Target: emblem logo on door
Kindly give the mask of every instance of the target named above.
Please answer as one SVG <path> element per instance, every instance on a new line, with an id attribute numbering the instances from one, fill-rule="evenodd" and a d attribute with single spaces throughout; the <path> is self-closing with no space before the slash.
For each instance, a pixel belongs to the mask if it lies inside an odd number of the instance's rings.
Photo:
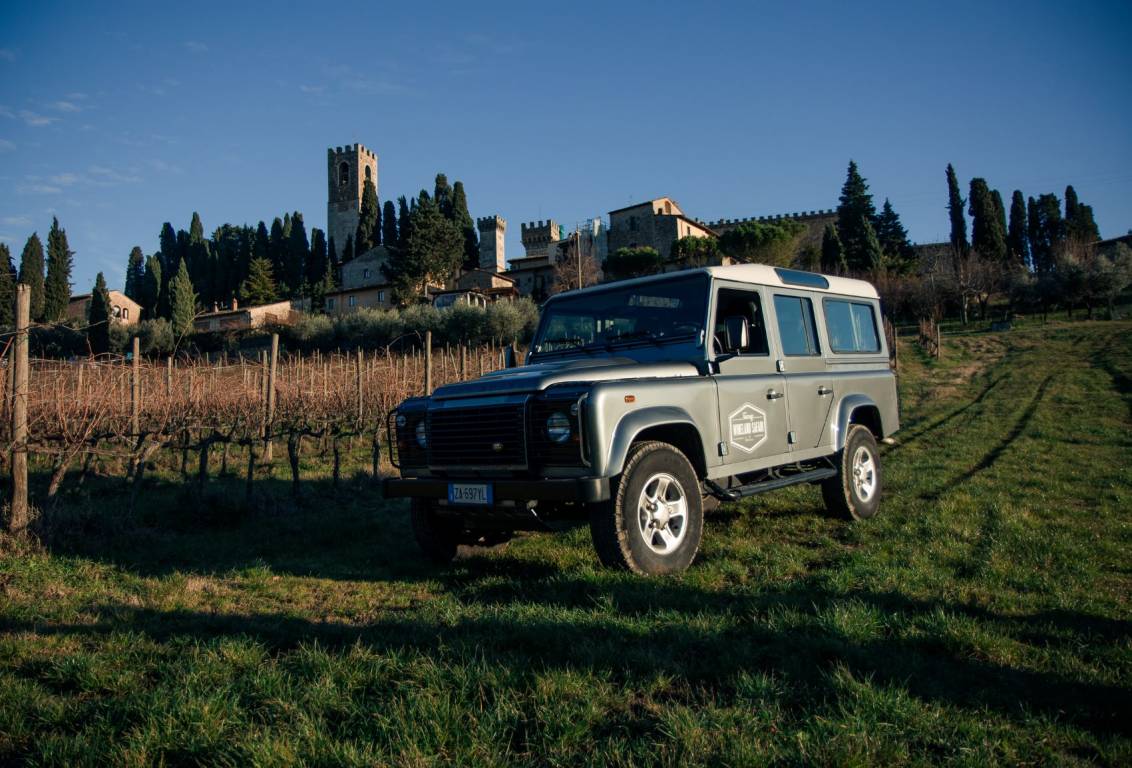
<path id="1" fill-rule="evenodd" d="M 746 453 L 752 453 L 767 439 L 767 424 L 765 412 L 750 403 L 746 403 L 729 415 L 730 437 L 730 443 L 740 450 Z"/>

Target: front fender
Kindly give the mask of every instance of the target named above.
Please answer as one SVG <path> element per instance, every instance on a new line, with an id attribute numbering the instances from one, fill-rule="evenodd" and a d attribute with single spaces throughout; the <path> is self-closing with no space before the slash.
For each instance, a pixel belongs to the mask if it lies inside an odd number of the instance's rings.
<path id="1" fill-rule="evenodd" d="M 630 448 L 635 438 L 643 431 L 652 427 L 672 425 L 691 426 L 699 435 L 699 429 L 694 419 L 682 408 L 674 406 L 655 406 L 626 413 L 618 422 L 615 428 L 606 460 L 601 475 L 608 477 L 613 477 L 622 471 Z"/>
<path id="2" fill-rule="evenodd" d="M 837 413 L 832 425 L 835 450 L 839 451 L 843 449 L 848 428 L 854 411 L 861 407 L 870 407 L 879 410 L 874 400 L 866 395 L 858 393 L 846 396 L 840 402 Z"/>

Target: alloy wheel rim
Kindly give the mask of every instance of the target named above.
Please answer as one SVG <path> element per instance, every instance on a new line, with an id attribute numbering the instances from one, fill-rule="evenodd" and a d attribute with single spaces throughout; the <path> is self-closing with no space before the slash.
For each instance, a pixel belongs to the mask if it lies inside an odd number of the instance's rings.
<path id="1" fill-rule="evenodd" d="M 867 447 L 862 446 L 858 448 L 854 454 L 851 468 L 853 486 L 858 498 L 867 503 L 876 492 L 877 484 L 877 470 L 876 463 L 871 452 Z"/>
<path id="2" fill-rule="evenodd" d="M 683 487 L 675 477 L 667 473 L 655 473 L 644 483 L 638 502 L 637 521 L 642 538 L 651 551 L 661 555 L 670 554 L 679 548 L 686 535 L 688 516 L 688 503 Z"/>

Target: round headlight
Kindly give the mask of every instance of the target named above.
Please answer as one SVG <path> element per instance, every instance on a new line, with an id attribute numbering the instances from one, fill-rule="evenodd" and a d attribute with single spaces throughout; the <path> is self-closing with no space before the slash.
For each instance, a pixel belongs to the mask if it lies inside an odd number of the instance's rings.
<path id="1" fill-rule="evenodd" d="M 549 416 L 546 425 L 547 434 L 551 441 L 558 443 L 563 443 L 567 441 L 571 434 L 571 428 L 570 421 L 566 414 L 561 412 L 555 412 Z"/>
<path id="2" fill-rule="evenodd" d="M 403 429 L 407 424 L 407 419 L 404 414 L 397 414 L 395 421 L 397 428 Z"/>
<path id="3" fill-rule="evenodd" d="M 426 449 L 428 444 L 428 435 L 424 418 L 417 422 L 415 433 L 416 440 L 420 448 Z"/>

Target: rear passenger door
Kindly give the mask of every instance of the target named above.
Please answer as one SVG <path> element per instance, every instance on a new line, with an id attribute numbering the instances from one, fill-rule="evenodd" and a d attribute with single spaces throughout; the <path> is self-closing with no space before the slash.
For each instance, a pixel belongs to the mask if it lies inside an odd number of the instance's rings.
<path id="1" fill-rule="evenodd" d="M 815 312 L 817 308 L 811 295 L 800 291 L 773 289 L 774 322 L 780 353 L 776 368 L 784 373 L 788 432 L 787 441 L 792 450 L 806 450 L 818 447 L 828 421 L 834 398 L 835 377 L 829 371 L 823 356 Z"/>

